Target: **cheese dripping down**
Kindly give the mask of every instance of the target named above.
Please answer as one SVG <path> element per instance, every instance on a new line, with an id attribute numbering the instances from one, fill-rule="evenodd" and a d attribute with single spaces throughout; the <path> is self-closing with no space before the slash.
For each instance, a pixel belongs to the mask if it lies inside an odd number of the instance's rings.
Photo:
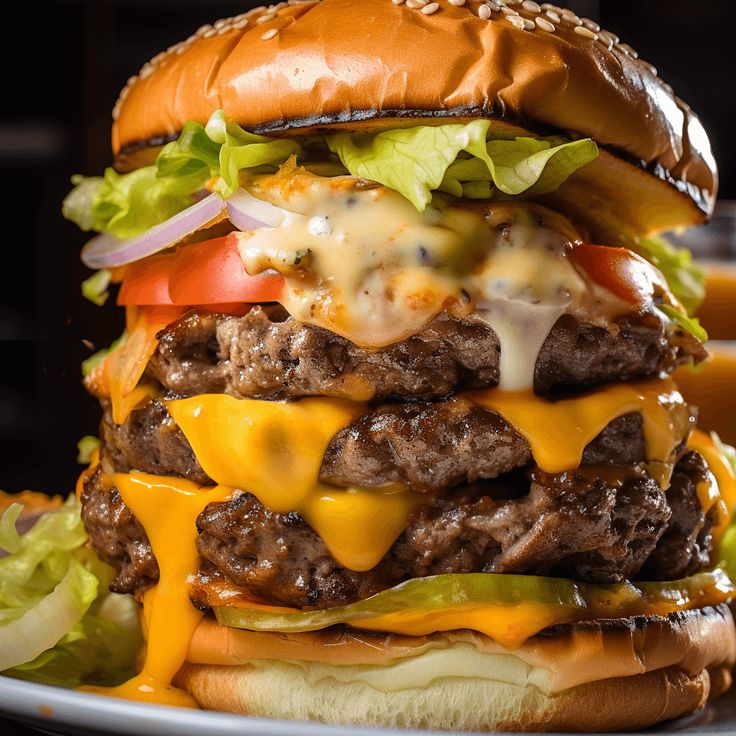
<path id="1" fill-rule="evenodd" d="M 418 505 L 420 496 L 395 487 L 374 489 L 335 489 L 317 481 L 323 454 L 333 435 L 365 410 L 364 405 L 337 399 L 308 399 L 297 402 L 271 402 L 234 399 L 224 395 L 204 395 L 168 402 L 168 409 L 191 443 L 202 466 L 221 485 L 203 489 L 187 480 L 134 473 L 106 475 L 106 483 L 116 488 L 145 529 L 161 571 L 160 582 L 143 596 L 148 650 L 142 673 L 127 684 L 104 692 L 121 697 L 178 705 L 195 705 L 187 694 L 171 686 L 171 680 L 184 661 L 189 642 L 202 617 L 189 601 L 189 579 L 198 569 L 196 518 L 209 502 L 227 501 L 242 489 L 250 491 L 274 511 L 302 510 L 337 560 L 360 571 L 375 566 L 406 526 L 411 512 Z M 647 455 L 662 459 L 683 436 L 678 395 L 669 379 L 607 387 L 582 397 L 552 404 L 531 394 L 496 391 L 469 394 L 478 404 L 516 417 L 515 428 L 529 438 L 536 461 L 550 470 L 553 457 L 564 457 L 567 465 L 581 455 L 588 437 L 595 437 L 609 422 L 627 411 L 641 411 L 647 425 Z M 509 629 L 509 610 L 495 612 L 470 606 L 428 618 L 419 615 L 387 616 L 363 627 L 411 635 L 455 628 L 476 628 L 515 646 L 536 628 L 561 620 L 559 613 L 541 612 L 532 604 L 523 608 L 524 624 Z M 583 402 L 593 408 L 583 411 Z"/>
<path id="2" fill-rule="evenodd" d="M 367 348 L 385 347 L 417 333 L 440 312 L 463 318 L 474 312 L 496 332 L 501 344 L 501 389 L 519 390 L 531 387 L 537 353 L 555 321 L 565 312 L 603 326 L 630 309 L 616 296 L 582 276 L 567 256 L 572 245 L 581 241 L 578 234 L 562 216 L 536 204 L 500 202 L 452 203 L 440 196 L 421 214 L 397 191 L 352 177 L 321 178 L 298 168 L 285 167 L 278 175 L 256 178 L 245 184 L 253 195 L 287 210 L 281 225 L 236 234 L 239 250 L 247 271 L 254 274 L 271 268 L 284 275 L 286 284 L 280 300 L 295 320 L 323 327 Z"/>

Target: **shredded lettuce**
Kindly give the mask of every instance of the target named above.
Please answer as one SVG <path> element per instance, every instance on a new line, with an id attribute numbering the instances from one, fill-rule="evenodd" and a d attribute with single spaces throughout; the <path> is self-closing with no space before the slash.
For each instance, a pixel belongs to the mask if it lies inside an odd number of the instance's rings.
<path id="1" fill-rule="evenodd" d="M 708 336 L 707 332 L 702 326 L 697 318 L 688 316 L 672 306 L 663 304 L 656 307 L 669 318 L 681 326 L 686 331 L 690 333 L 700 341 L 704 342 L 708 340 Z"/>
<path id="2" fill-rule="evenodd" d="M 665 238 L 657 236 L 642 238 L 635 243 L 631 244 L 632 249 L 649 261 L 662 272 L 673 294 L 683 305 L 690 316 L 694 314 L 704 299 L 706 274 L 704 268 L 695 262 L 690 251 L 685 248 L 677 248 L 668 242 Z"/>
<path id="3" fill-rule="evenodd" d="M 123 681 L 133 674 L 133 660 L 141 642 L 137 606 L 132 598 L 106 592 L 112 573 L 111 568 L 100 562 L 86 544 L 87 538 L 80 516 L 80 504 L 72 496 L 64 505 L 42 514 L 31 529 L 21 536 L 15 527 L 22 506 L 13 503 L 0 517 L 0 545 L 8 554 L 0 559 L 0 668 L 2 674 L 42 683 L 73 687 L 83 683 L 107 685 Z"/>
<path id="4" fill-rule="evenodd" d="M 517 137 L 512 140 L 489 140 L 490 120 L 475 120 L 467 124 L 452 124 L 437 126 L 422 126 L 385 131 L 370 135 L 340 133 L 326 137 L 328 145 L 352 175 L 377 181 L 400 192 L 421 212 L 430 203 L 433 191 L 440 190 L 458 196 L 473 198 L 490 198 L 496 191 L 508 196 L 543 194 L 554 190 L 575 171 L 594 160 L 598 154 L 597 145 L 590 139 L 566 142 L 559 138 L 543 139 Z"/>
<path id="5" fill-rule="evenodd" d="M 597 157 L 597 146 L 590 138 L 570 142 L 560 138 L 505 137 L 492 129 L 489 120 L 476 120 L 469 123 L 396 129 L 369 135 L 344 133 L 326 136 L 326 144 L 350 174 L 373 180 L 397 190 L 423 211 L 436 190 L 471 198 L 543 194 L 555 190 L 568 176 Z M 215 191 L 228 198 L 239 186 L 241 171 L 273 170 L 294 155 L 305 165 L 325 165 L 311 161 L 298 141 L 285 138 L 271 138 L 249 133 L 216 110 L 206 125 L 188 121 L 178 139 L 162 147 L 155 164 L 123 175 L 108 167 L 103 177 L 73 176 L 75 186 L 63 202 L 63 214 L 86 231 L 108 232 L 122 239 L 134 237 L 192 204 L 195 196 L 213 178 Z M 336 159 L 326 164 L 339 173 L 344 173 Z"/>
<path id="6" fill-rule="evenodd" d="M 82 282 L 81 289 L 83 297 L 94 303 L 98 306 L 104 305 L 110 295 L 108 289 L 111 279 L 111 272 L 107 269 L 102 269 L 97 271 L 90 277 Z"/>
<path id="7" fill-rule="evenodd" d="M 100 439 L 91 435 L 86 435 L 81 437 L 77 444 L 78 453 L 77 460 L 78 463 L 85 465 L 89 464 L 93 453 L 100 445 Z"/>

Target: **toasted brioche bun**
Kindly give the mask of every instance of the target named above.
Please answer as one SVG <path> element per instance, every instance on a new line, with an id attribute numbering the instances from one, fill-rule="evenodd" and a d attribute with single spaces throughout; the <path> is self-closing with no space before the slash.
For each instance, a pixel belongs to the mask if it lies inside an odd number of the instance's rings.
<path id="1" fill-rule="evenodd" d="M 517 650 L 509 651 L 479 633 L 461 631 L 422 637 L 406 637 L 337 629 L 303 634 L 259 633 L 228 629 L 208 620 L 200 626 L 189 649 L 188 662 L 177 676 L 177 684 L 187 689 L 203 707 L 269 717 L 388 727 L 483 730 L 611 731 L 640 728 L 691 713 L 731 684 L 729 671 L 736 660 L 736 632 L 727 606 L 674 614 L 601 621 L 556 627 L 530 639 Z"/>
<path id="2" fill-rule="evenodd" d="M 437 10 L 429 14 L 384 0 L 311 0 L 259 9 L 202 28 L 184 42 L 155 57 L 126 85 L 114 110 L 113 147 L 119 169 L 136 168 L 156 147 L 176 136 L 189 119 L 204 123 L 218 107 L 244 127 L 257 132 L 293 135 L 340 127 L 359 129 L 490 118 L 524 132 L 592 137 L 604 151 L 564 197 L 604 209 L 612 196 L 633 230 L 648 231 L 700 223 L 711 213 L 717 188 L 717 173 L 708 138 L 698 118 L 657 75 L 656 70 L 610 34 L 592 32 L 573 14 L 558 19 L 515 5 L 514 9 L 527 21 L 542 21 L 530 30 L 519 29 L 497 11 L 488 20 L 478 16 L 478 1 L 470 0 L 460 8 L 441 0 Z M 602 184 L 601 190 L 589 196 L 590 182 Z"/>

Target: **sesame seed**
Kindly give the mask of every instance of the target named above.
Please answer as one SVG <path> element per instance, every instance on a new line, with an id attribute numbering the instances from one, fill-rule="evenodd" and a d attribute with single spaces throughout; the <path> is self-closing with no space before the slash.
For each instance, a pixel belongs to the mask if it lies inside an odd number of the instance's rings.
<path id="1" fill-rule="evenodd" d="M 421 12 L 426 15 L 429 15 L 436 12 L 440 7 L 438 2 L 432 2 L 422 8 Z"/>
<path id="2" fill-rule="evenodd" d="M 216 35 L 217 31 L 213 28 L 210 29 L 203 34 L 203 38 L 207 39 L 212 37 Z"/>
<path id="3" fill-rule="evenodd" d="M 465 4 L 466 0 L 448 0 L 449 3 L 454 6 L 459 7 L 463 6 Z"/>
<path id="4" fill-rule="evenodd" d="M 511 8 L 505 6 L 501 8 L 501 12 L 509 17 L 515 16 L 519 16 L 519 12 Z"/>
<path id="5" fill-rule="evenodd" d="M 599 37 L 601 37 L 608 41 L 612 44 L 616 44 L 619 43 L 619 37 L 615 34 L 609 31 L 605 30 L 601 30 L 599 33 Z"/>
<path id="6" fill-rule="evenodd" d="M 166 57 L 167 53 L 168 52 L 161 52 L 152 58 L 150 63 L 156 65 L 160 63 Z"/>
<path id="7" fill-rule="evenodd" d="M 184 44 L 180 44 L 176 49 L 175 52 L 177 55 L 181 55 L 185 52 L 188 47 L 188 46 Z"/>
<path id="8" fill-rule="evenodd" d="M 594 32 L 600 32 L 600 25 L 590 19 L 586 18 L 581 19 L 583 26 Z"/>
<path id="9" fill-rule="evenodd" d="M 218 30 L 224 26 L 229 24 L 229 19 L 220 19 L 214 23 L 214 28 Z"/>
<path id="10" fill-rule="evenodd" d="M 206 24 L 197 29 L 195 33 L 196 36 L 201 36 L 205 33 L 211 29 L 211 26 Z"/>
<path id="11" fill-rule="evenodd" d="M 541 7 L 538 3 L 533 0 L 523 0 L 522 5 L 523 9 L 531 13 L 541 13 Z"/>
<path id="12" fill-rule="evenodd" d="M 266 32 L 261 35 L 261 40 L 269 40 L 273 38 L 278 34 L 279 30 L 280 29 L 273 28 L 266 31 Z"/>
<path id="13" fill-rule="evenodd" d="M 243 20 L 247 20 L 248 18 L 248 13 L 243 13 L 234 17 L 233 20 L 236 24 Z"/>
<path id="14" fill-rule="evenodd" d="M 554 4 L 548 3 L 542 3 L 541 8 L 546 11 L 548 10 L 552 10 L 553 12 L 560 13 L 562 12 L 562 8 Z"/>
<path id="15" fill-rule="evenodd" d="M 635 59 L 639 58 L 638 57 L 638 52 L 633 49 L 630 45 L 624 43 L 620 44 L 618 48 L 628 55 Z"/>
<path id="16" fill-rule="evenodd" d="M 573 30 L 577 34 L 585 37 L 590 39 L 597 40 L 598 37 L 597 34 L 584 26 L 575 26 Z"/>
<path id="17" fill-rule="evenodd" d="M 582 22 L 578 16 L 574 13 L 568 10 L 564 10 L 561 14 L 562 20 L 573 25 L 577 26 L 581 26 Z"/>
<path id="18" fill-rule="evenodd" d="M 517 15 L 513 16 L 509 15 L 505 17 L 510 23 L 520 30 L 524 30 L 525 26 L 524 19 Z"/>
<path id="19" fill-rule="evenodd" d="M 392 0 L 392 3 L 397 6 L 403 4 L 404 0 Z"/>
<path id="20" fill-rule="evenodd" d="M 428 0 L 406 0 L 406 6 L 411 9 L 420 9 L 426 5 Z"/>
<path id="21" fill-rule="evenodd" d="M 217 32 L 218 35 L 222 35 L 232 30 L 234 26 L 230 25 L 227 25 L 220 27 Z"/>
<path id="22" fill-rule="evenodd" d="M 477 12 L 479 17 L 484 20 L 490 19 L 491 15 L 491 7 L 485 4 L 481 4 L 478 8 Z"/>
<path id="23" fill-rule="evenodd" d="M 540 17 L 536 17 L 535 22 L 536 26 L 542 30 L 550 33 L 554 32 L 556 29 L 554 25 L 546 19 Z"/>
<path id="24" fill-rule="evenodd" d="M 512 4 L 511 1 L 512 0 L 497 0 L 497 4 L 501 6 L 507 6 Z"/>
<path id="25" fill-rule="evenodd" d="M 546 10 L 545 13 L 548 18 L 552 21 L 556 23 L 561 23 L 561 18 L 559 14 L 552 10 Z"/>
<path id="26" fill-rule="evenodd" d="M 248 20 L 247 18 L 243 18 L 242 20 L 237 21 L 233 24 L 233 28 L 239 30 L 243 29 L 244 28 L 248 25 Z"/>
<path id="27" fill-rule="evenodd" d="M 153 64 L 152 66 L 149 61 L 143 65 L 139 72 L 140 79 L 145 79 L 150 76 L 153 71 Z"/>
<path id="28" fill-rule="evenodd" d="M 275 13 L 267 13 L 260 16 L 256 19 L 256 24 L 262 24 L 274 19 L 276 17 Z"/>

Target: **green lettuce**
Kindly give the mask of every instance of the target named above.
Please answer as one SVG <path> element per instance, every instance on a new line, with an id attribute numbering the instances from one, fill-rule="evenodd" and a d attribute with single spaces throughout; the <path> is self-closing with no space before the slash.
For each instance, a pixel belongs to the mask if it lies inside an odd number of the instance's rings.
<path id="1" fill-rule="evenodd" d="M 31 529 L 22 535 L 18 533 L 16 525 L 22 506 L 14 503 L 0 516 L 0 545 L 8 554 L 0 559 L 0 668 L 2 674 L 41 683 L 73 687 L 83 683 L 109 685 L 123 681 L 133 674 L 133 661 L 141 642 L 137 605 L 132 598 L 107 592 L 113 570 L 98 560 L 86 543 L 87 537 L 81 520 L 79 503 L 72 496 L 65 505 L 42 514 Z"/>
<path id="2" fill-rule="evenodd" d="M 91 276 L 82 282 L 81 289 L 83 297 L 94 303 L 98 306 L 104 305 L 109 296 L 108 288 L 111 281 L 111 272 L 107 269 L 102 269 L 97 271 Z"/>
<path id="3" fill-rule="evenodd" d="M 164 146 L 157 158 L 156 163 L 125 174 L 118 174 L 112 167 L 106 170 L 103 177 L 73 176 L 72 181 L 76 186 L 65 198 L 62 209 L 63 215 L 86 231 L 106 232 L 122 239 L 131 238 L 166 220 L 194 203 L 194 195 L 202 189 L 210 178 L 220 176 L 216 190 L 226 198 L 239 187 L 239 170 L 269 165 L 273 169 L 302 150 L 299 144 L 292 140 L 269 138 L 248 133 L 239 126 L 226 120 L 222 111 L 217 111 L 205 127 L 195 122 L 187 123 L 178 139 Z"/>
<path id="4" fill-rule="evenodd" d="M 681 326 L 686 331 L 693 335 L 699 341 L 704 342 L 708 340 L 708 335 L 706 330 L 702 326 L 697 318 L 684 314 L 677 309 L 669 305 L 661 304 L 656 307 L 669 318 Z"/>
<path id="5" fill-rule="evenodd" d="M 81 437 L 77 444 L 78 453 L 77 462 L 86 466 L 91 460 L 93 452 L 99 448 L 100 444 L 99 438 L 91 435 L 86 435 Z"/>
<path id="6" fill-rule="evenodd" d="M 421 212 L 430 203 L 433 191 L 440 190 L 454 195 L 475 198 L 490 198 L 497 191 L 506 196 L 534 196 L 552 191 L 578 169 L 594 160 L 598 154 L 597 145 L 590 139 L 566 142 L 559 138 L 543 139 L 517 137 L 512 140 L 489 140 L 490 120 L 475 120 L 467 124 L 452 124 L 437 126 L 422 126 L 385 131 L 370 135 L 343 133 L 327 136 L 329 149 L 337 154 L 346 168 L 352 175 L 376 181 L 400 192 Z"/>
<path id="7" fill-rule="evenodd" d="M 529 138 L 499 139 L 489 120 L 476 120 L 469 123 L 396 129 L 369 135 L 341 133 L 325 137 L 329 150 L 337 155 L 348 173 L 382 183 L 400 192 L 422 211 L 436 190 L 471 198 L 498 196 L 532 196 L 553 191 L 571 174 L 597 157 L 597 147 L 591 139 L 568 142 L 560 138 Z M 308 167 L 328 166 L 330 172 L 345 173 L 337 161 L 313 161 L 297 141 L 285 138 L 272 138 L 249 133 L 216 110 L 206 125 L 188 121 L 178 139 L 163 147 L 154 164 L 123 175 L 108 167 L 102 177 L 73 176 L 75 186 L 63 202 L 63 214 L 86 231 L 108 232 L 122 239 L 134 237 L 194 203 L 194 196 L 211 178 L 218 178 L 214 189 L 226 199 L 239 187 L 240 171 L 273 171 L 293 155 Z M 321 146 L 311 145 L 310 152 Z"/>
<path id="8" fill-rule="evenodd" d="M 695 262 L 690 251 L 685 248 L 677 248 L 671 244 L 663 237 L 655 236 L 647 238 L 642 238 L 630 245 L 633 250 L 646 259 L 660 270 L 664 276 L 673 294 L 687 310 L 688 315 L 694 315 L 704 298 L 706 274 L 705 269 Z"/>

